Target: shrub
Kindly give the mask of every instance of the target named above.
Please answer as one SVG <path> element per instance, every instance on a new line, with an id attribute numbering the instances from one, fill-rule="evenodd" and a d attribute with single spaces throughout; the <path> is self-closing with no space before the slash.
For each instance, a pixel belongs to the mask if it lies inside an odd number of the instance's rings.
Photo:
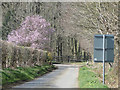
<path id="1" fill-rule="evenodd" d="M 0 43 L 2 43 L 2 47 L 0 49 L 2 49 L 2 68 L 6 68 L 8 67 L 12 68 L 21 67 L 33 66 L 38 65 L 48 64 L 51 59 L 52 59 L 50 55 L 50 52 L 44 51 L 39 49 L 35 49 L 28 47 L 24 47 L 15 45 L 9 42 L 4 41 L 0 40 Z M 49 61 L 47 59 L 48 57 Z M 49 56 L 48 54 L 49 52 Z"/>

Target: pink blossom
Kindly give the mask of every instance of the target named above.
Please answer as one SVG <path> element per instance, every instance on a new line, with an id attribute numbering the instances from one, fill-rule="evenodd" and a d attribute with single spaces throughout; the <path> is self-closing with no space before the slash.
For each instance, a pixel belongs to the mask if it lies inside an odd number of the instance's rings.
<path id="1" fill-rule="evenodd" d="M 50 23 L 46 22 L 47 21 L 43 18 L 41 18 L 43 17 L 38 15 L 35 15 L 31 16 L 27 16 L 24 21 L 23 21 L 18 29 L 12 31 L 8 36 L 8 41 L 11 42 L 12 42 L 18 45 L 28 46 L 33 48 L 42 49 L 46 49 L 46 46 L 48 49 L 49 45 L 48 47 L 49 40 L 48 35 L 49 35 L 54 32 L 54 29 L 50 28 Z"/>

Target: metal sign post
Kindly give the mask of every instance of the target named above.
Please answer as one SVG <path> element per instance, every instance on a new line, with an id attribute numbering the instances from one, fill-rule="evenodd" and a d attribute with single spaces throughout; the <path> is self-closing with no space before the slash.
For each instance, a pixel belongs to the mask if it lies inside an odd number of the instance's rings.
<path id="1" fill-rule="evenodd" d="M 103 35 L 103 84 L 105 84 L 105 35 Z"/>
<path id="2" fill-rule="evenodd" d="M 112 35 L 95 35 L 94 38 L 94 62 L 103 63 L 103 84 L 105 84 L 105 63 L 111 63 L 109 62 L 113 63 L 114 61 L 114 36 Z"/>

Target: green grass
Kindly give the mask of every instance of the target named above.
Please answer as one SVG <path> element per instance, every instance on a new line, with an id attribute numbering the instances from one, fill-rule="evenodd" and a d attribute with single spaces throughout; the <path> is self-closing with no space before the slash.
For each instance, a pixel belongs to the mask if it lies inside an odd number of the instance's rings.
<path id="1" fill-rule="evenodd" d="M 80 68 L 79 71 L 79 87 L 82 88 L 109 88 L 105 85 L 103 85 L 103 83 L 98 80 L 98 74 L 97 76 L 94 72 L 90 71 L 90 68 L 88 68 L 85 66 L 84 66 Z"/>
<path id="2" fill-rule="evenodd" d="M 51 71 L 56 68 L 55 66 L 51 65 L 45 65 L 41 66 L 37 66 L 31 67 L 26 67 L 22 68 L 24 67 L 19 67 L 15 69 L 11 69 L 9 68 L 3 69 L 1 72 L 0 70 L 0 74 L 2 71 L 2 85 L 13 84 L 11 83 L 22 81 L 26 81 L 34 79 L 34 78 L 42 75 L 46 73 Z"/>

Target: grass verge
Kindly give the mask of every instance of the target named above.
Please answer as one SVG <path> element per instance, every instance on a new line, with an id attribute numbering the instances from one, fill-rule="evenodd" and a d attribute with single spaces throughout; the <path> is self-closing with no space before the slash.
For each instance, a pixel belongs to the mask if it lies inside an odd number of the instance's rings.
<path id="1" fill-rule="evenodd" d="M 105 85 L 103 85 L 103 83 L 98 80 L 98 75 L 91 71 L 89 70 L 91 69 L 85 66 L 84 66 L 80 68 L 79 71 L 79 87 L 82 88 L 109 88 Z"/>
<path id="2" fill-rule="evenodd" d="M 57 68 L 53 65 L 45 65 L 41 66 L 37 66 L 31 67 L 26 67 L 22 68 L 24 67 L 19 67 L 15 69 L 12 69 L 8 68 L 4 69 L 1 71 L 0 72 L 1 74 L 2 72 L 2 82 L 3 88 L 7 86 L 5 85 L 13 85 L 11 84 L 20 82 L 29 81 L 39 76 L 43 75 L 48 72 L 52 71 L 52 70 Z"/>

